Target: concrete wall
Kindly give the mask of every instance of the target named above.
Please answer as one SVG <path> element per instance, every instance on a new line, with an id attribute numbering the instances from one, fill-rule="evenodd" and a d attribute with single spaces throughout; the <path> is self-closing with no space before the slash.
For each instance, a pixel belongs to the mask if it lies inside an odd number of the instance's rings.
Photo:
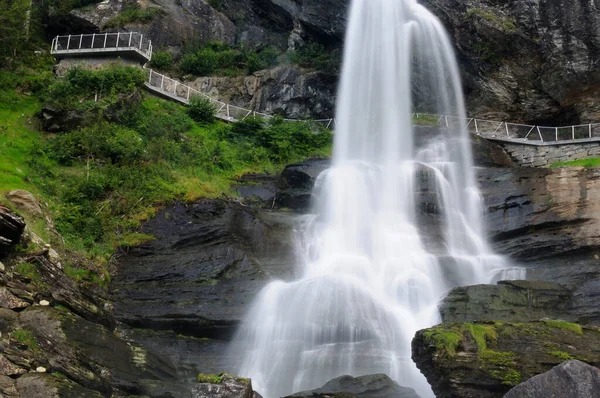
<path id="1" fill-rule="evenodd" d="M 502 146 L 515 162 L 520 166 L 527 167 L 548 167 L 556 162 L 584 159 L 590 157 L 600 157 L 600 142 L 592 142 L 573 144 L 543 145 L 544 146 L 527 145 L 503 142 L 496 142 Z"/>

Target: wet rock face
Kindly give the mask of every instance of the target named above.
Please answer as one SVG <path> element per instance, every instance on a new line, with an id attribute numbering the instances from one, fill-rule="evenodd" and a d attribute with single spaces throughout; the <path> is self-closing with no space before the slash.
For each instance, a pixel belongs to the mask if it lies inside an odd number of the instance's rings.
<path id="1" fill-rule="evenodd" d="M 358 377 L 346 376 L 341 376 L 326 383 L 323 387 L 313 390 L 296 393 L 285 398 L 299 397 L 297 398 L 357 398 L 361 397 L 366 398 L 420 398 L 413 389 L 401 386 L 384 374 L 375 374 Z"/>
<path id="2" fill-rule="evenodd" d="M 117 319 L 133 329 L 131 338 L 157 351 L 177 364 L 181 381 L 191 388 L 198 373 L 210 373 L 234 370 L 226 359 L 226 341 L 230 338 L 258 292 L 271 278 L 290 279 L 294 268 L 293 251 L 288 236 L 293 229 L 294 216 L 268 211 L 260 211 L 235 203 L 218 200 L 202 200 L 192 205 L 177 204 L 166 209 L 144 225 L 142 232 L 155 236 L 154 240 L 132 249 L 120 260 L 119 273 L 112 278 L 111 290 Z"/>
<path id="3" fill-rule="evenodd" d="M 579 398 L 586 398 L 595 397 L 600 395 L 600 369 L 577 360 L 572 360 L 561 364 L 555 367 L 551 370 L 543 374 L 535 376 L 510 390 L 503 398 L 518 398 L 522 397 L 537 398 L 545 398 L 549 396 Z"/>
<path id="4" fill-rule="evenodd" d="M 593 366 L 600 366 L 600 329 L 592 326 L 580 326 L 574 323 L 548 320 L 540 322 L 519 323 L 501 322 L 479 323 L 446 323 L 417 332 L 412 343 L 412 358 L 432 386 L 434 392 L 438 398 L 500 398 L 516 385 L 546 371 L 568 359 L 578 358 Z"/>
<path id="5" fill-rule="evenodd" d="M 517 260 L 531 260 L 554 257 L 570 252 L 579 252 L 597 249 L 600 245 L 600 220 L 597 216 L 600 211 L 600 169 L 569 168 L 553 169 L 511 168 L 513 169 L 484 169 L 479 171 L 479 179 L 487 210 L 486 217 L 489 232 L 497 252 L 508 255 Z"/>

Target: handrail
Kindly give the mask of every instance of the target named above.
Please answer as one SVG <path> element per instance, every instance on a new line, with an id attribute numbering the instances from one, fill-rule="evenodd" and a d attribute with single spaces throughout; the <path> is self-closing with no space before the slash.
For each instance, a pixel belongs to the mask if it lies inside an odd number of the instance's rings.
<path id="1" fill-rule="evenodd" d="M 57 36 L 52 40 L 51 49 L 51 54 L 70 54 L 79 52 L 111 50 L 134 51 L 139 53 L 149 60 L 151 59 L 153 49 L 151 40 L 145 39 L 142 33 L 136 32 L 119 32 L 115 33 L 101 33 Z"/>

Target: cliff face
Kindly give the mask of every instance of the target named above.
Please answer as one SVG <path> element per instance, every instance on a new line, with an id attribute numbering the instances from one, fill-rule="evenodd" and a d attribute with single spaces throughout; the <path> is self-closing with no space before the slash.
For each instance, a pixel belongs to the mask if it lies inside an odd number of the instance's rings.
<path id="1" fill-rule="evenodd" d="M 461 68 L 470 114 L 480 117 L 551 125 L 584 123 L 600 120 L 600 30 L 600 3 L 596 0 L 541 0 L 519 1 L 481 0 L 422 0 L 443 23 L 453 40 Z M 156 48 L 169 47 L 176 51 L 191 40 L 206 41 L 215 40 L 255 47 L 274 45 L 282 49 L 293 49 L 309 41 L 321 42 L 328 48 L 341 47 L 344 35 L 347 10 L 350 0 L 222 0 L 199 1 L 185 0 L 155 0 L 144 5 L 160 10 L 152 21 L 146 24 L 130 23 L 125 25 L 125 30 L 141 31 L 152 39 Z M 128 6 L 129 1 L 107 0 L 89 9 L 72 11 L 71 16 L 79 22 L 71 24 L 90 31 L 101 30 L 106 22 Z M 336 83 L 334 78 L 320 86 L 333 104 Z M 309 113 L 305 116 L 324 117 L 318 106 L 300 109 Z M 288 81 L 277 86 L 276 90 L 290 90 Z M 224 86 L 235 84 L 235 79 L 222 79 Z M 269 102 L 259 104 L 258 110 L 270 109 Z M 238 105 L 249 106 L 250 101 Z M 291 85 L 303 83 L 294 81 Z"/>

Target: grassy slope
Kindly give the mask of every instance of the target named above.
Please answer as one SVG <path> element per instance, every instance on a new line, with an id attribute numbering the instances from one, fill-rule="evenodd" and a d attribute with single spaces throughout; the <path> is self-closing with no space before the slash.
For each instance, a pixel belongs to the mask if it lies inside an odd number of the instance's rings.
<path id="1" fill-rule="evenodd" d="M 39 131 L 39 112 L 42 106 L 41 95 L 24 94 L 19 82 L 11 87 L 0 87 L 0 201 L 6 204 L 5 193 L 14 189 L 26 189 L 47 205 L 51 214 L 57 221 L 57 228 L 66 240 L 65 244 L 55 238 L 53 244 L 84 258 L 94 260 L 102 269 L 100 275 L 105 274 L 109 258 L 118 247 L 133 245 L 151 237 L 136 232 L 142 222 L 155 214 L 158 208 L 174 200 L 194 200 L 205 197 L 235 196 L 230 187 L 237 177 L 249 172 L 276 173 L 287 163 L 299 160 L 307 156 L 327 156 L 330 151 L 330 145 L 308 153 L 295 154 L 278 161 L 273 152 L 261 152 L 259 147 L 256 156 L 248 157 L 249 149 L 254 150 L 248 143 L 224 138 L 220 131 L 231 128 L 220 122 L 204 125 L 191 122 L 185 135 L 208 160 L 180 163 L 161 160 L 156 163 L 148 163 L 148 167 L 156 166 L 164 168 L 169 176 L 166 180 L 158 178 L 143 186 L 144 191 L 137 191 L 136 181 L 123 185 L 114 192 L 105 192 L 104 196 L 92 203 L 93 208 L 90 218 L 96 217 L 109 230 L 101 238 L 89 239 L 83 234 L 79 236 L 68 228 L 61 230 L 61 218 L 69 211 L 73 211 L 73 203 L 66 203 L 65 193 L 76 184 L 96 175 L 103 176 L 102 163 L 91 164 L 83 159 L 75 159 L 70 165 L 62 165 L 50 157 L 32 165 L 31 161 L 41 147 L 47 154 L 52 148 L 48 143 L 57 140 L 52 135 Z M 158 116 L 186 118 L 184 107 L 146 94 L 141 107 Z M 43 222 L 30 223 L 41 238 L 53 240 Z M 110 210 L 106 204 L 124 201 L 130 204 L 125 211 Z M 0 81 L 22 80 L 23 76 L 18 77 L 13 73 L 1 72 Z M 82 270 L 89 280 L 98 279 Z M 218 160 L 210 161 L 216 151 L 219 155 Z M 132 165 L 131 173 L 135 173 L 136 166 Z M 217 164 L 225 161 L 226 168 Z M 30 71 L 33 77 L 37 72 Z"/>

